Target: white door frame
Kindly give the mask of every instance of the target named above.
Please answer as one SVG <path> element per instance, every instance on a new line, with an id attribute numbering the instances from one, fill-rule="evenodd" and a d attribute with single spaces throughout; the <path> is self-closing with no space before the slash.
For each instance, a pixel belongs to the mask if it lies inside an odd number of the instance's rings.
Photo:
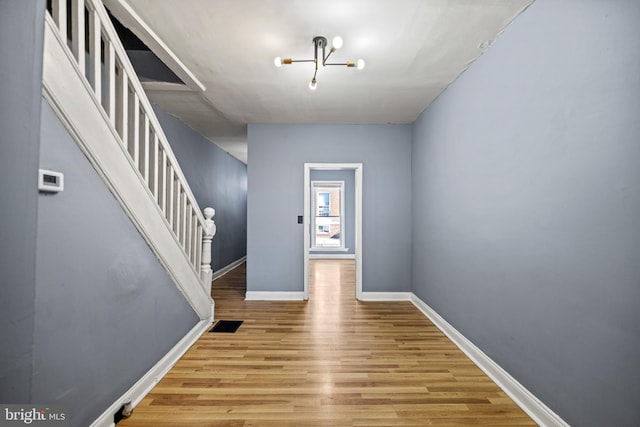
<path id="1" fill-rule="evenodd" d="M 356 224 L 355 237 L 355 264 L 356 283 L 355 296 L 357 300 L 362 300 L 362 217 L 363 167 L 363 163 L 304 163 L 304 204 L 303 219 L 304 233 L 304 300 L 309 300 L 309 270 L 310 234 L 311 230 L 310 225 L 311 205 L 310 174 L 310 170 L 355 170 L 355 220 Z"/>

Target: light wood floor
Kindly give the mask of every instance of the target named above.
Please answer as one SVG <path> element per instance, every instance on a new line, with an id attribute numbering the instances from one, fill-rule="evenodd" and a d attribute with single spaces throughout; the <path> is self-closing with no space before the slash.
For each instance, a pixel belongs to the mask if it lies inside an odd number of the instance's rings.
<path id="1" fill-rule="evenodd" d="M 359 302 L 355 300 L 353 261 L 314 260 L 310 266 L 310 300 L 306 302 L 276 302 L 244 301 L 246 277 L 244 264 L 215 282 L 213 293 L 216 303 L 216 319 L 245 320 L 237 333 L 205 333 L 135 410 L 131 417 L 120 422 L 118 426 L 328 426 L 536 425 L 507 396 L 426 318 L 409 302 Z"/>

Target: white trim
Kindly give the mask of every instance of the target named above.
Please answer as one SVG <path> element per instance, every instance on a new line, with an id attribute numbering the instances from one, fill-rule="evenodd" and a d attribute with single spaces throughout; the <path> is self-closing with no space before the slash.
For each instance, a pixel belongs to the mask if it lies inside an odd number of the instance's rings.
<path id="1" fill-rule="evenodd" d="M 305 162 L 304 167 L 304 176 L 303 183 L 304 181 L 303 200 L 303 249 L 303 299 L 308 301 L 309 295 L 309 251 L 311 235 L 310 234 L 311 220 L 310 222 L 311 209 L 310 202 L 311 204 L 310 173 L 310 167 Z"/>
<path id="2" fill-rule="evenodd" d="M 246 256 L 243 256 L 243 257 L 233 262 L 222 268 L 215 271 L 214 270 L 213 279 L 211 280 L 215 280 L 223 276 L 229 272 L 233 270 L 246 261 Z"/>
<path id="3" fill-rule="evenodd" d="M 570 426 L 507 372 L 465 337 L 429 306 L 414 294 L 411 294 L 411 302 L 428 318 L 491 379 L 525 412 L 540 426 L 558 426 L 567 427 Z"/>
<path id="4" fill-rule="evenodd" d="M 270 291 L 247 291 L 245 296 L 245 300 L 260 301 L 300 301 L 304 300 L 304 296 L 303 292 L 292 292 Z"/>
<path id="5" fill-rule="evenodd" d="M 356 264 L 355 269 L 356 279 L 355 296 L 358 301 L 362 299 L 363 280 L 362 267 L 362 204 L 363 182 L 363 163 L 304 163 L 304 188 L 303 225 L 304 229 L 303 236 L 303 294 L 304 300 L 308 300 L 309 296 L 309 270 L 310 248 L 310 206 L 311 202 L 310 173 L 311 169 L 320 170 L 348 170 L 353 169 L 355 176 L 355 215 L 356 219 L 355 242 L 355 254 Z"/>
<path id="6" fill-rule="evenodd" d="M 114 415 L 126 402 L 131 401 L 134 409 L 142 400 L 157 384 L 179 360 L 187 351 L 213 323 L 213 319 L 209 318 L 199 322 L 156 364 L 128 390 L 123 394 L 92 423 L 90 427 L 112 427 L 115 425 L 113 421 Z"/>
<path id="7" fill-rule="evenodd" d="M 348 252 L 350 248 L 337 248 L 323 247 L 319 247 L 321 248 L 316 248 L 310 249 L 310 255 L 311 253 L 312 252 Z"/>
<path id="8" fill-rule="evenodd" d="M 362 292 L 362 301 L 379 301 L 383 302 L 385 301 L 389 302 L 396 301 L 412 301 L 412 292 Z"/>
<path id="9" fill-rule="evenodd" d="M 321 253 L 310 253 L 309 255 L 309 259 L 354 259 L 356 258 L 355 254 L 339 254 L 325 253 L 327 254 Z"/>
<path id="10" fill-rule="evenodd" d="M 161 82 L 155 81 L 145 81 L 140 83 L 146 92 L 154 91 L 177 92 L 193 92 L 192 89 L 185 85 L 180 83 Z"/>
<path id="11" fill-rule="evenodd" d="M 178 57 L 155 33 L 142 19 L 125 0 L 103 0 L 104 4 L 117 19 L 128 28 L 172 71 L 192 90 L 198 92 L 204 92 L 206 88 L 191 71 Z"/>
<path id="12" fill-rule="evenodd" d="M 69 52 L 59 35 L 51 18 L 47 13 L 45 20 L 44 54 L 43 65 L 43 95 L 80 148 L 156 255 L 172 279 L 201 320 L 210 318 L 214 303 L 202 284 L 198 273 L 185 254 L 158 206 L 150 189 L 145 185 L 141 175 L 131 160 L 100 104 Z"/>

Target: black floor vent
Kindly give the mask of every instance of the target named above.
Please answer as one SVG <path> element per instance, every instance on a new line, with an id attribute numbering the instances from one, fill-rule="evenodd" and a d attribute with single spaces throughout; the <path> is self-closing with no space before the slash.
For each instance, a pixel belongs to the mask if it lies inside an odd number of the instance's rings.
<path id="1" fill-rule="evenodd" d="M 221 320 L 208 332 L 219 333 L 235 333 L 240 326 L 244 322 L 241 320 Z"/>

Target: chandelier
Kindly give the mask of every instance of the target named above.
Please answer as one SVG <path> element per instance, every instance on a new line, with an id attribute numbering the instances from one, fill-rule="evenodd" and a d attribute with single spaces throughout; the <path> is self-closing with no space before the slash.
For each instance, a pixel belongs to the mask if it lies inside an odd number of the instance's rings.
<path id="1" fill-rule="evenodd" d="M 315 68 L 313 76 L 309 84 L 309 88 L 314 91 L 317 87 L 317 76 L 319 65 L 326 66 L 345 66 L 351 68 L 355 68 L 359 70 L 363 69 L 365 65 L 365 61 L 363 59 L 359 59 L 356 61 L 349 61 L 341 63 L 331 63 L 327 61 L 332 54 L 343 45 L 343 41 L 341 37 L 337 36 L 332 40 L 332 44 L 328 53 L 326 53 L 327 43 L 327 39 L 322 36 L 317 36 L 313 38 L 314 55 L 314 59 L 306 59 L 298 60 L 290 58 L 275 57 L 274 63 L 276 67 L 280 67 L 284 64 L 287 65 L 299 62 L 313 62 Z"/>

